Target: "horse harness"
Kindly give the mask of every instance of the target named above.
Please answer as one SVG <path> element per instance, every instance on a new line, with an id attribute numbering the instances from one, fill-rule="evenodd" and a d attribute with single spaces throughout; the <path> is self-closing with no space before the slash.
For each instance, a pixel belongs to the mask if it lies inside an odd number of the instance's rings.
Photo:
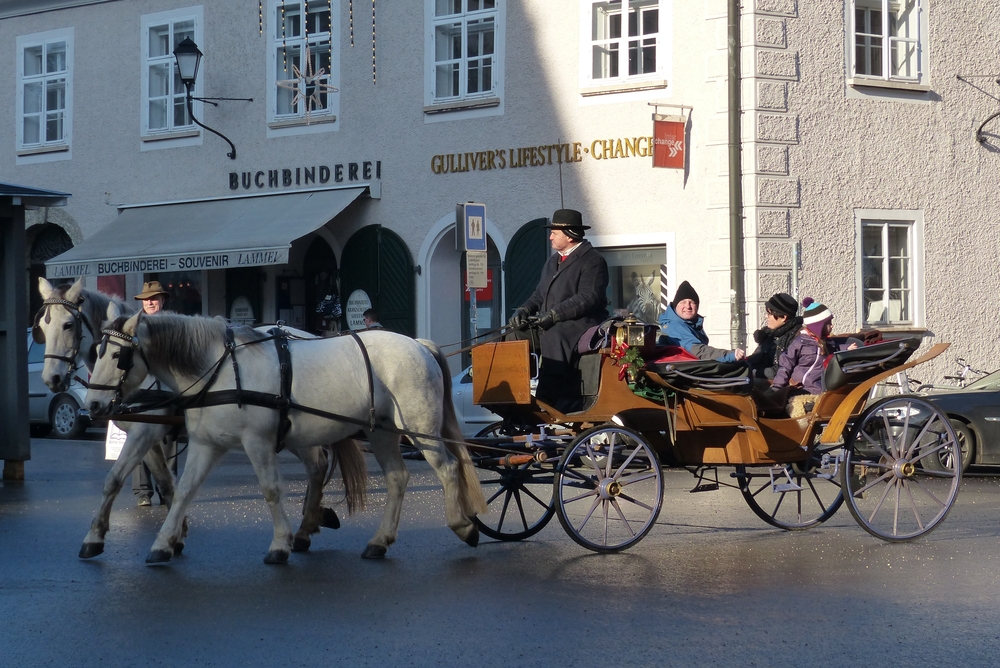
<path id="1" fill-rule="evenodd" d="M 52 297 L 44 300 L 42 306 L 36 315 L 31 330 L 34 343 L 46 344 L 44 332 L 41 326 L 43 315 L 46 323 L 51 322 L 51 306 L 61 306 L 67 309 L 73 317 L 73 334 L 74 346 L 66 356 L 44 353 L 44 359 L 54 359 L 66 362 L 69 368 L 67 377 L 74 377 L 86 386 L 86 381 L 75 374 L 79 368 L 77 361 L 83 339 L 83 327 L 85 326 L 90 333 L 93 340 L 97 339 L 94 329 L 86 315 L 82 310 L 83 300 L 81 299 L 75 302 L 57 297 Z"/>
<path id="2" fill-rule="evenodd" d="M 139 392 L 137 400 L 126 407 L 123 402 L 122 388 L 133 365 L 133 351 L 137 350 L 148 370 L 148 363 L 136 337 L 111 329 L 102 330 L 103 339 L 97 356 L 102 357 L 111 338 L 123 340 L 126 344 L 116 343 L 120 349 L 117 368 L 123 371 L 118 384 L 113 386 L 90 383 L 90 387 L 97 390 L 115 391 L 116 395 L 113 403 L 116 415 L 132 414 L 171 406 L 179 410 L 234 404 L 241 408 L 246 405 L 277 409 L 279 413 L 279 423 L 276 440 L 276 453 L 285 448 L 285 438 L 292 425 L 288 412 L 295 410 L 326 418 L 349 423 L 375 430 L 374 381 L 369 354 L 361 338 L 354 332 L 349 333 L 360 348 L 367 373 L 369 404 L 368 422 L 354 418 L 302 405 L 291 400 L 292 374 L 291 352 L 288 344 L 289 334 L 279 326 L 269 330 L 266 338 L 240 344 L 236 343 L 233 329 L 227 326 L 224 335 L 225 349 L 220 359 L 212 366 L 210 378 L 196 394 L 187 395 L 182 392 L 176 395 L 162 390 L 143 390 Z M 260 344 L 271 340 L 275 342 L 280 374 L 280 395 L 243 389 L 236 351 L 240 346 Z M 231 358 L 235 379 L 236 389 L 209 391 L 217 380 L 227 358 Z"/>

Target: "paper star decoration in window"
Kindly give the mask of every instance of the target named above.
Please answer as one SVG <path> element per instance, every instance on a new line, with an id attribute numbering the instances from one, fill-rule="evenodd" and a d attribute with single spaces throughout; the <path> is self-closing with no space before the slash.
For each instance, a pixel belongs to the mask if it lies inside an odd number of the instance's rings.
<path id="1" fill-rule="evenodd" d="M 297 66 L 292 65 L 293 73 L 295 78 L 276 82 L 278 86 L 292 90 L 295 94 L 291 104 L 294 108 L 300 101 L 305 103 L 305 119 L 307 126 L 310 122 L 312 109 L 323 108 L 321 94 L 338 92 L 337 88 L 320 80 L 326 77 L 325 68 L 321 68 L 314 74 L 312 70 L 312 62 L 309 47 L 305 47 L 305 70 L 304 74 Z"/>

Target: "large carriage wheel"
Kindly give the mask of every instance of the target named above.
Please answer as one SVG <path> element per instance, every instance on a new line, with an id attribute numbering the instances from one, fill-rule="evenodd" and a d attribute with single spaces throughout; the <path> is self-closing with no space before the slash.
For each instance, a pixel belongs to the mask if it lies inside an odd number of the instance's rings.
<path id="1" fill-rule="evenodd" d="M 598 552 L 618 552 L 640 541 L 653 526 L 662 506 L 663 482 L 659 460 L 654 450 L 635 431 L 612 425 L 594 427 L 580 434 L 571 444 L 559 462 L 554 482 L 556 512 L 565 530 L 580 545 Z"/>
<path id="2" fill-rule="evenodd" d="M 961 460 L 955 431 L 949 419 L 931 403 L 912 396 L 885 398 L 865 410 L 856 423 L 846 444 L 841 481 L 850 512 L 866 531 L 887 541 L 900 542 L 911 540 L 931 531 L 945 518 L 955 501 L 961 482 Z"/>
<path id="3" fill-rule="evenodd" d="M 785 530 L 803 530 L 818 525 L 832 517 L 842 505 L 844 500 L 839 479 L 835 474 L 837 459 L 841 451 L 838 447 L 837 451 L 815 450 L 810 461 L 790 464 L 774 468 L 774 474 L 771 468 L 740 465 L 736 466 L 736 476 L 741 493 L 753 512 L 766 523 Z"/>
<path id="4" fill-rule="evenodd" d="M 488 505 L 487 512 L 473 519 L 482 533 L 491 538 L 503 541 L 516 541 L 525 539 L 538 533 L 551 519 L 554 513 L 552 497 L 553 490 L 554 465 L 534 462 L 517 465 L 496 464 L 497 455 L 492 454 L 481 457 L 473 456 Z M 476 436 L 513 436 L 502 422 L 497 422 L 480 431 Z"/>

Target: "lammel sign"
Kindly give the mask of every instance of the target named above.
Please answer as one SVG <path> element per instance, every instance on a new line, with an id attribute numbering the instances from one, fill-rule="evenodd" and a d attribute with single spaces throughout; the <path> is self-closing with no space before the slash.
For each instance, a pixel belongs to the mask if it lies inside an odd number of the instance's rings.
<path id="1" fill-rule="evenodd" d="M 158 256 L 146 258 L 106 259 L 67 264 L 46 266 L 47 278 L 74 278 L 84 276 L 99 276 L 135 273 L 163 272 L 202 269 L 220 269 L 284 264 L 288 262 L 289 248 L 268 249 L 237 250 L 221 252 L 178 254 L 173 256 Z"/>

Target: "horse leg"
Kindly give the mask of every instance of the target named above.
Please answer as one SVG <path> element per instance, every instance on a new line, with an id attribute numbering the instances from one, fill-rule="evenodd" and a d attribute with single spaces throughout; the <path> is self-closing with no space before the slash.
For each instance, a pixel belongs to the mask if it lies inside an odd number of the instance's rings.
<path id="1" fill-rule="evenodd" d="M 446 523 L 462 541 L 473 547 L 478 546 L 479 532 L 477 527 L 465 513 L 461 497 L 461 483 L 459 473 L 459 462 L 448 450 L 442 442 L 418 438 L 413 438 L 415 444 L 436 473 L 442 484 L 445 501 Z"/>
<path id="2" fill-rule="evenodd" d="M 175 492 L 175 484 L 173 476 L 163 450 L 166 429 L 157 425 L 148 425 L 152 427 L 149 438 L 155 439 L 154 444 L 149 450 L 144 459 L 149 469 L 161 497 L 168 509 L 172 506 Z M 183 522 L 181 535 L 174 546 L 174 555 L 179 556 L 183 551 L 188 530 L 188 525 L 186 517 Z"/>
<path id="3" fill-rule="evenodd" d="M 213 446 L 199 441 L 192 435 L 188 445 L 188 455 L 184 469 L 175 489 L 174 501 L 146 559 L 147 564 L 161 563 L 169 561 L 173 555 L 175 546 L 180 539 L 185 521 L 186 509 L 209 473 L 226 451 L 226 448 Z"/>
<path id="4" fill-rule="evenodd" d="M 303 518 L 299 529 L 294 535 L 292 545 L 292 551 L 299 552 L 308 550 L 311 544 L 310 534 L 318 533 L 322 524 L 325 509 L 320 508 L 328 462 L 327 452 L 323 448 L 313 447 L 296 453 L 305 466 L 308 478 L 307 488 L 303 505 Z"/>
<path id="5" fill-rule="evenodd" d="M 362 558 L 380 558 L 385 556 L 388 547 L 396 540 L 402 505 L 402 501 L 408 481 L 409 475 L 399 449 L 399 436 L 385 431 L 374 431 L 368 436 L 372 451 L 383 472 L 387 490 L 386 505 L 382 521 L 376 533 L 367 545 L 362 554 Z"/>
<path id="6" fill-rule="evenodd" d="M 91 558 L 104 552 L 104 540 L 110 524 L 110 512 L 114 501 L 132 470 L 136 467 L 156 441 L 148 437 L 148 432 L 141 429 L 129 430 L 121 452 L 105 479 L 102 502 L 80 549 L 79 557 L 83 559 Z"/>
<path id="7" fill-rule="evenodd" d="M 291 550 L 292 538 L 291 525 L 283 507 L 282 500 L 280 472 L 274 447 L 273 441 L 269 442 L 255 434 L 244 436 L 243 445 L 256 473 L 264 498 L 271 511 L 274 527 L 273 539 L 268 552 L 264 559 L 265 564 L 278 564 L 287 562 Z"/>

